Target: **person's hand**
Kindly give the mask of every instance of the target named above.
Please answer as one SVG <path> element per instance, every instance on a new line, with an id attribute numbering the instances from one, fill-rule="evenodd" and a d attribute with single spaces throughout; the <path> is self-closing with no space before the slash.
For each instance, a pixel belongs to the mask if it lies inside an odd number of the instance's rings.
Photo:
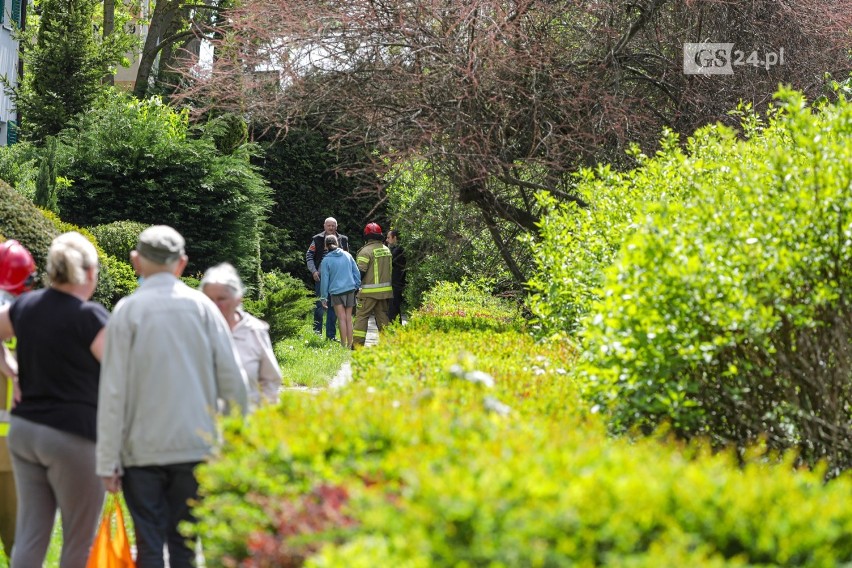
<path id="1" fill-rule="evenodd" d="M 318 271 L 314 271 L 312 275 L 315 282 L 319 282 L 320 280 L 320 274 Z"/>
<path id="2" fill-rule="evenodd" d="M 0 341 L 0 378 L 4 377 L 8 377 L 12 380 L 17 380 L 18 371 L 18 367 L 16 359 L 12 355 L 8 348 Z"/>
<path id="3" fill-rule="evenodd" d="M 323 309 L 328 309 L 328 302 L 325 300 L 323 300 L 321 301 Z"/>
<path id="4" fill-rule="evenodd" d="M 111 476 L 102 476 L 101 478 L 103 481 L 106 490 L 110 493 L 116 493 L 121 491 L 121 477 L 117 472 Z"/>

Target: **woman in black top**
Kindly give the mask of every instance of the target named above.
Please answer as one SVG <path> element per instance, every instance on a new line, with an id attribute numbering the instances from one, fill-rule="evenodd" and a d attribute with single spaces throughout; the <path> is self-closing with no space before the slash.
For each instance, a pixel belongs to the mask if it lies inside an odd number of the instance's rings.
<path id="1" fill-rule="evenodd" d="M 0 309 L 0 340 L 17 336 L 18 382 L 20 397 L 12 411 L 8 441 L 19 500 L 16 538 L 11 560 L 11 566 L 41 566 L 49 544 L 57 507 L 62 517 L 63 543 L 60 564 L 62 568 L 85 567 L 103 503 L 104 487 L 95 472 L 95 442 L 99 373 L 108 312 L 102 305 L 88 301 L 94 292 L 98 277 L 97 253 L 93 245 L 78 232 L 60 234 L 51 244 L 47 260 L 48 288 L 24 294 L 13 303 Z"/>

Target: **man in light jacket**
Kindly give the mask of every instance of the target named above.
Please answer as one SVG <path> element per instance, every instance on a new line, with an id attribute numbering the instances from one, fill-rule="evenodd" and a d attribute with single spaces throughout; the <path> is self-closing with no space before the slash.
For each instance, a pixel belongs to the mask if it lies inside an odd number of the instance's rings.
<path id="1" fill-rule="evenodd" d="M 214 415 L 220 400 L 245 412 L 247 408 L 246 379 L 228 326 L 215 304 L 200 291 L 190 288 L 178 279 L 187 263 L 182 235 L 169 226 L 151 226 L 140 234 L 136 250 L 131 252 L 131 262 L 143 281 L 135 292 L 118 303 L 109 322 L 99 388 L 97 444 L 97 471 L 110 493 L 122 489 L 135 527 L 138 568 L 163 567 L 163 545 L 167 543 L 171 568 L 194 566 L 195 554 L 176 529 L 181 521 L 193 521 L 187 501 L 198 498 L 194 468 L 211 454 L 217 435 Z"/>

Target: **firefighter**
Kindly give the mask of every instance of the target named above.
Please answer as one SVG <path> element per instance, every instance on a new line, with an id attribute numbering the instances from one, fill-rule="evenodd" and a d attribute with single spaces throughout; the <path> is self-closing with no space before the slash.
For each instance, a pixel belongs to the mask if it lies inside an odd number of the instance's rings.
<path id="1" fill-rule="evenodd" d="M 6 557 L 10 556 L 14 539 L 17 502 L 13 475 L 7 443 L 7 437 L 9 426 L 9 414 L 16 391 L 15 386 L 17 380 L 16 371 L 17 367 L 7 347 L 0 342 L 0 538 L 5 549 Z M 36 265 L 30 252 L 16 240 L 8 240 L 0 244 L 0 307 L 11 303 L 15 297 L 31 289 L 36 277 Z"/>
<path id="2" fill-rule="evenodd" d="M 392 254 L 389 248 L 383 244 L 384 238 L 381 227 L 376 223 L 370 223 L 365 226 L 364 236 L 367 243 L 357 253 L 356 260 L 361 276 L 361 287 L 358 297 L 359 301 L 353 329 L 353 337 L 355 346 L 361 346 L 365 344 L 369 316 L 374 315 L 379 332 L 389 323 L 388 314 L 389 304 L 394 295 L 391 282 L 392 266 Z"/>

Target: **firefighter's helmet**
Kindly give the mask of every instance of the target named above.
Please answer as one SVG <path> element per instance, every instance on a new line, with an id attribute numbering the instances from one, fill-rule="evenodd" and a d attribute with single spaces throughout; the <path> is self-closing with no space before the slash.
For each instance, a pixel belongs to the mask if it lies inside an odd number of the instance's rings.
<path id="1" fill-rule="evenodd" d="M 35 279 L 36 269 L 35 261 L 29 251 L 16 240 L 8 240 L 0 244 L 0 289 L 15 295 L 20 294 L 31 289 Z"/>
<path id="2" fill-rule="evenodd" d="M 376 223 L 368 223 L 364 229 L 364 236 L 367 237 L 373 235 L 381 237 L 382 235 L 382 228 Z"/>

